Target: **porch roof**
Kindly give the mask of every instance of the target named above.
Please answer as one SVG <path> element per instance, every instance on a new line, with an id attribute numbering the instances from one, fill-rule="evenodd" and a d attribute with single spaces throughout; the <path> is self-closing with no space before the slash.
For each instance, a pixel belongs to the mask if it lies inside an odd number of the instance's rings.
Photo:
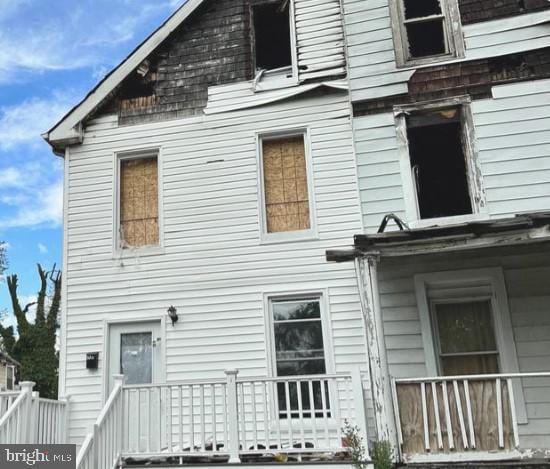
<path id="1" fill-rule="evenodd" d="M 355 235 L 353 248 L 344 250 L 327 250 L 326 255 L 328 261 L 342 262 L 349 261 L 362 256 L 373 255 L 384 257 L 394 257 L 427 254 L 522 244 L 550 241 L 550 212 L 537 212 L 517 215 L 513 217 L 482 221 L 475 221 L 449 225 L 438 225 L 421 228 Z"/>

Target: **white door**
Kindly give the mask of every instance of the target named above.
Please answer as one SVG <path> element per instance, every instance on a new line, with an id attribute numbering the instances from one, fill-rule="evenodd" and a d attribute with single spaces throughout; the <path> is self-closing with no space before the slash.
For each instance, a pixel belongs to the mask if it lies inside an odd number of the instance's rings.
<path id="1" fill-rule="evenodd" d="M 127 385 L 158 383 L 164 381 L 164 366 L 161 339 L 161 321 L 156 322 L 148 322 L 113 324 L 109 326 L 109 348 L 108 389 L 111 390 L 113 386 L 113 374 L 123 374 Z"/>

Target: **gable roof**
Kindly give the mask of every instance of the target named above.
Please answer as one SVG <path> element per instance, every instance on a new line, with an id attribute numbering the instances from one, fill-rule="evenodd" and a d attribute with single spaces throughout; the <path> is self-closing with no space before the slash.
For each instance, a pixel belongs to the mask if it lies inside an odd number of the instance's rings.
<path id="1" fill-rule="evenodd" d="M 91 90 L 83 100 L 72 109 L 51 129 L 41 136 L 52 146 L 59 149 L 66 145 L 81 142 L 82 136 L 82 122 L 101 105 L 104 101 L 122 82 L 137 67 L 184 21 L 202 4 L 205 0 L 187 0 L 183 5 L 133 51 L 130 55 Z"/>

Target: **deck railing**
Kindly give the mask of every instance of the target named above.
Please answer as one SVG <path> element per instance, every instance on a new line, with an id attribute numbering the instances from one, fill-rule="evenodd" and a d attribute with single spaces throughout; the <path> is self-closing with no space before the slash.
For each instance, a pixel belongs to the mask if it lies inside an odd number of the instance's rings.
<path id="1" fill-rule="evenodd" d="M 123 376 L 115 376 L 115 385 L 102 411 L 96 421 L 93 428 L 93 433 L 88 435 L 80 449 L 77 459 L 76 465 L 77 469 L 115 469 L 118 465 L 122 449 L 123 431 L 123 397 L 122 392 L 123 380 Z"/>
<path id="2" fill-rule="evenodd" d="M 239 462 L 244 455 L 272 453 L 293 453 L 346 452 L 342 439 L 342 428 L 344 420 L 358 426 L 366 442 L 366 420 L 361 375 L 357 369 L 353 374 L 337 375 L 247 378 L 239 379 L 237 371 L 228 371 L 224 380 L 174 383 L 157 385 L 132 385 L 123 387 L 124 421 L 123 457 L 164 456 L 218 456 L 231 462 Z"/>
<path id="3" fill-rule="evenodd" d="M 490 458 L 498 458 L 499 453 L 514 451 L 520 447 L 515 389 L 514 381 L 531 378 L 550 378 L 550 373 L 522 373 L 518 374 L 504 374 L 457 376 L 393 380 L 393 396 L 400 449 L 405 460 L 410 462 L 421 461 L 433 456 L 442 461 L 446 455 L 461 453 L 463 461 L 469 458 L 479 459 L 479 454 L 483 453 Z"/>
<path id="4" fill-rule="evenodd" d="M 68 400 L 55 400 L 40 398 L 36 394 L 33 399 L 34 412 L 33 419 L 35 423 L 36 433 L 34 439 L 36 444 L 61 444 L 66 443 L 67 439 L 69 410 Z"/>
<path id="5" fill-rule="evenodd" d="M 19 395 L 21 393 L 18 391 L 5 391 L 0 393 L 0 420 L 12 405 Z"/>

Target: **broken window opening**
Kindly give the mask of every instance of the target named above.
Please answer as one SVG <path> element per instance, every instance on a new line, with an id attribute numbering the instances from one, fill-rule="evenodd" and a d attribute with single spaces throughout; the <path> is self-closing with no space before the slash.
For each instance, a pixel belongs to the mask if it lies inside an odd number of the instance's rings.
<path id="1" fill-rule="evenodd" d="M 462 115 L 460 108 L 449 109 L 413 114 L 407 117 L 407 132 L 408 136 L 410 161 L 420 217 L 422 219 L 428 219 L 472 214 L 473 211 L 468 180 L 468 166 L 466 162 L 466 154 L 464 149 Z"/>
<path id="2" fill-rule="evenodd" d="M 273 70 L 292 66 L 291 37 L 289 7 L 289 0 L 257 4 L 252 7 L 254 38 L 254 50 L 255 66 L 256 70 Z"/>
<path id="3" fill-rule="evenodd" d="M 427 0 L 423 1 L 413 0 L 403 0 L 404 22 L 408 44 L 409 58 L 420 58 L 444 54 L 448 52 L 445 27 L 445 23 L 446 19 L 441 4 L 441 0 Z"/>

